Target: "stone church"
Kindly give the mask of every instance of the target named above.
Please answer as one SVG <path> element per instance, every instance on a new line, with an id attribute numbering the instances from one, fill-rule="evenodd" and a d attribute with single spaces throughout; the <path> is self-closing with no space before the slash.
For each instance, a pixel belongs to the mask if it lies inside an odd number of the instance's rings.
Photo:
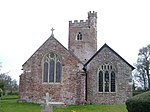
<path id="1" fill-rule="evenodd" d="M 86 21 L 80 20 L 81 21 L 74 20 L 76 21 L 69 21 L 69 30 L 68 45 L 68 49 L 66 48 L 54 37 L 53 30 L 51 35 L 33 54 L 22 66 L 23 73 L 20 75 L 19 96 L 19 100 L 24 99 L 29 102 L 40 103 L 43 101 L 43 96 L 48 92 L 51 98 L 51 101 L 59 102 L 63 102 L 67 104 L 79 104 L 83 103 L 96 104 L 121 104 L 125 102 L 127 98 L 132 97 L 132 70 L 135 68 L 131 65 L 116 52 L 112 48 L 105 44 L 97 51 L 97 12 L 88 12 L 88 17 Z"/>

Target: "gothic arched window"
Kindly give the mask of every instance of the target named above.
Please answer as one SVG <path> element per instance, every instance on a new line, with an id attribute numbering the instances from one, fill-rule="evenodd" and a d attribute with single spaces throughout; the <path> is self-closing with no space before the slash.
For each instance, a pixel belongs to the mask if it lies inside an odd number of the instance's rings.
<path id="1" fill-rule="evenodd" d="M 57 62 L 56 65 L 56 82 L 60 82 L 61 69 L 61 65 L 60 62 Z"/>
<path id="2" fill-rule="evenodd" d="M 105 83 L 104 81 L 105 85 L 105 92 L 109 92 L 109 72 L 107 70 L 105 73 Z"/>
<path id="3" fill-rule="evenodd" d="M 99 79 L 97 80 L 99 81 L 98 84 L 98 91 L 101 92 L 115 92 L 116 90 L 116 78 L 114 70 L 112 66 L 113 65 L 107 65 L 109 64 L 100 66 L 99 70 L 97 71 L 99 71 L 98 76 Z"/>
<path id="4" fill-rule="evenodd" d="M 48 80 L 48 63 L 46 62 L 44 62 L 44 71 L 43 78 L 43 82 L 47 82 Z"/>
<path id="5" fill-rule="evenodd" d="M 61 65 L 61 57 L 56 54 L 52 52 L 51 52 L 45 56 L 42 63 L 43 63 L 43 64 L 42 68 L 43 66 L 42 72 L 43 70 L 42 74 L 43 72 L 42 78 L 43 76 L 43 83 L 60 83 L 61 81 L 61 68 L 62 70 Z"/>
<path id="6" fill-rule="evenodd" d="M 55 61 L 54 60 L 50 60 L 50 64 L 49 73 L 49 82 L 54 82 L 54 75 L 55 65 Z"/>
<path id="7" fill-rule="evenodd" d="M 82 40 L 82 33 L 80 32 L 78 32 L 77 36 L 77 40 Z"/>
<path id="8" fill-rule="evenodd" d="M 111 73 L 111 92 L 115 92 L 115 72 L 113 70 Z"/>
<path id="9" fill-rule="evenodd" d="M 103 72 L 101 70 L 99 73 L 99 92 L 103 92 Z"/>

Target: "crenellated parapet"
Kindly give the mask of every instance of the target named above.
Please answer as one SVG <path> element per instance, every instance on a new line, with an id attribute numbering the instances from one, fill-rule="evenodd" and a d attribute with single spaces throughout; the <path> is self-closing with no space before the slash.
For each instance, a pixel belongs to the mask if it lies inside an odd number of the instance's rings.
<path id="1" fill-rule="evenodd" d="M 97 12 L 93 11 L 94 12 L 90 11 L 88 13 L 88 19 L 86 20 L 81 20 L 77 21 L 79 20 L 69 21 L 69 26 L 72 27 L 88 27 L 93 24 L 95 24 L 97 17 Z M 94 18 L 94 22 L 93 20 Z"/>
<path id="2" fill-rule="evenodd" d="M 73 26 L 78 27 L 76 26 L 81 27 L 89 26 L 88 25 L 88 20 L 84 20 L 86 21 L 82 20 L 78 21 L 79 20 L 75 20 L 73 21 L 69 21 L 69 26 Z"/>
<path id="3" fill-rule="evenodd" d="M 96 17 L 97 19 L 97 12 L 93 11 L 94 12 L 89 11 L 88 14 L 88 18 L 92 17 Z"/>

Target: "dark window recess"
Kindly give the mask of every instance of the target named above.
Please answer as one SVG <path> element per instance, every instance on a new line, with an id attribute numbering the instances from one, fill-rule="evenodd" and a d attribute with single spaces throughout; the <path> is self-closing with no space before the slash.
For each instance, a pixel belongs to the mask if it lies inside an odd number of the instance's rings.
<path id="1" fill-rule="evenodd" d="M 115 92 L 115 74 L 112 70 L 111 77 L 111 92 Z"/>
<path id="2" fill-rule="evenodd" d="M 109 92 L 109 74 L 107 70 L 105 73 L 105 92 Z"/>
<path id="3" fill-rule="evenodd" d="M 51 60 L 50 63 L 50 71 L 49 82 L 54 82 L 54 62 L 55 64 L 54 60 Z"/>
<path id="4" fill-rule="evenodd" d="M 103 92 L 103 72 L 101 70 L 99 73 L 99 92 Z"/>
<path id="5" fill-rule="evenodd" d="M 43 82 L 48 82 L 48 63 L 46 61 L 44 64 L 44 73 L 43 78 Z"/>
<path id="6" fill-rule="evenodd" d="M 61 73 L 61 66 L 60 62 L 57 62 L 56 65 L 56 82 L 60 82 L 60 81 L 61 77 L 60 79 Z"/>
<path id="7" fill-rule="evenodd" d="M 80 32 L 78 32 L 77 36 L 77 40 L 82 40 L 82 33 Z"/>

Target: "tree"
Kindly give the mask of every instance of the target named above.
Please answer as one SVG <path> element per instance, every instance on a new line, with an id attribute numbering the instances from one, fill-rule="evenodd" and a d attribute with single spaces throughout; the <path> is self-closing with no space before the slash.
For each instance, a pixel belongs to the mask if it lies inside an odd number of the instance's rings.
<path id="1" fill-rule="evenodd" d="M 17 92 L 18 90 L 18 85 L 16 80 L 14 79 L 13 81 L 12 78 L 7 74 L 9 73 L 0 73 L 0 87 L 5 93 L 8 92 L 14 92 L 12 91 Z M 0 68 L 1 68 L 1 67 L 0 66 Z"/>
<path id="2" fill-rule="evenodd" d="M 0 87 L 0 98 L 2 96 L 3 92 L 3 91 Z"/>
<path id="3" fill-rule="evenodd" d="M 147 46 L 140 49 L 138 55 L 138 57 L 136 65 L 137 69 L 137 74 L 136 72 L 135 76 L 138 80 L 138 82 L 142 83 L 144 88 L 144 89 L 148 89 L 146 88 L 150 89 L 150 45 L 147 45 Z"/>
<path id="4" fill-rule="evenodd" d="M 11 92 L 14 91 L 18 91 L 19 86 L 18 85 L 16 80 L 15 79 L 11 81 Z"/>

